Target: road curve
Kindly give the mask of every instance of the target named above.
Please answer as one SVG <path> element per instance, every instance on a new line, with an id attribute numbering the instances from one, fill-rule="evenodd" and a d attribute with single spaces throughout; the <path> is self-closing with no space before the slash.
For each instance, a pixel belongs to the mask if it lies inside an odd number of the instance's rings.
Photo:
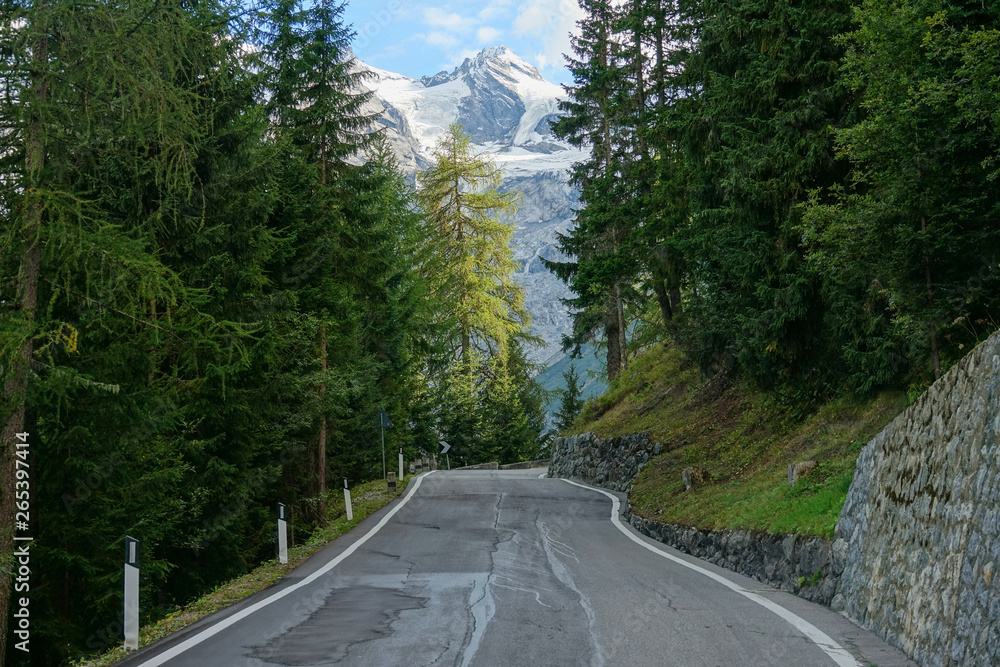
<path id="1" fill-rule="evenodd" d="M 546 665 L 691 665 L 879 665 L 883 667 L 913 665 L 898 652 L 833 612 L 682 554 L 640 535 L 617 519 L 619 495 L 564 480 L 540 478 L 541 470 L 435 472 L 412 481 L 405 497 L 372 516 L 270 588 L 116 663 L 124 667 L 345 665 L 349 666 L 414 665 L 483 666 Z"/>

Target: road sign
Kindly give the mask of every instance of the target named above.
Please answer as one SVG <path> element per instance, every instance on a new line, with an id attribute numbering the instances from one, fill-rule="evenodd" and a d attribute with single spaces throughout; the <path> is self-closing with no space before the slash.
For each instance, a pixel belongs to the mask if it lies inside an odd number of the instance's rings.
<path id="1" fill-rule="evenodd" d="M 442 454 L 446 453 L 450 450 L 451 446 L 450 444 L 442 440 L 443 441 L 438 441 L 442 448 L 441 451 Z"/>
<path id="2" fill-rule="evenodd" d="M 393 428 L 393 425 L 384 409 L 379 409 L 379 425 L 384 428 L 391 429 Z"/>

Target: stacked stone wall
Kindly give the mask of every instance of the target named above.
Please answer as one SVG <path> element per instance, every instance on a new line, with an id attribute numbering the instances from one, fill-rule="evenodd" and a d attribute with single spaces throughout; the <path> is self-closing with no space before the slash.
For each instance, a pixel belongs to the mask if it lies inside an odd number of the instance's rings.
<path id="1" fill-rule="evenodd" d="M 554 439 L 548 476 L 573 478 L 617 491 L 628 493 L 635 478 L 652 456 L 661 453 L 661 443 L 652 443 L 646 433 L 603 439 L 587 431 L 583 434 Z"/>
<path id="2" fill-rule="evenodd" d="M 864 448 L 858 460 L 854 479 L 838 524 L 836 545 L 848 553 L 834 609 L 842 607 L 850 617 L 902 649 L 923 665 L 1000 665 L 1000 583 L 995 571 L 1000 568 L 1000 334 L 996 334 L 961 361 Z"/>

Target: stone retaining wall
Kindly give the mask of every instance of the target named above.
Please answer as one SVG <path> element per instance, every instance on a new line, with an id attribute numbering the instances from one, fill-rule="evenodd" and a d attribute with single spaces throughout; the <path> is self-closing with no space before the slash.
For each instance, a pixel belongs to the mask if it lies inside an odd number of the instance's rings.
<path id="1" fill-rule="evenodd" d="M 741 531 L 706 531 L 649 520 L 629 513 L 626 518 L 639 532 L 676 548 L 681 551 L 755 579 L 770 587 L 777 588 L 827 606 L 834 596 L 844 565 L 845 552 L 835 553 L 831 541 L 822 539 Z"/>
<path id="2" fill-rule="evenodd" d="M 838 546 L 848 553 L 835 608 L 842 606 L 849 616 L 910 654 L 921 665 L 1000 665 L 1000 475 L 1000 334 L 995 334 L 953 368 L 864 448 L 858 460 L 854 480 L 837 526 Z"/>
<path id="3" fill-rule="evenodd" d="M 498 462 L 491 462 L 478 464 L 454 468 L 454 470 L 498 470 L 499 466 Z"/>
<path id="4" fill-rule="evenodd" d="M 635 478 L 651 457 L 661 452 L 661 443 L 651 443 L 647 434 L 643 433 L 606 439 L 602 439 L 589 432 L 583 434 L 561 438 L 557 438 L 553 441 L 549 476 L 580 479 L 588 483 L 628 493 Z"/>
<path id="5" fill-rule="evenodd" d="M 550 463 L 551 459 L 543 459 L 539 460 L 529 461 L 500 465 L 500 470 L 512 470 L 527 469 L 543 467 L 547 467 Z"/>

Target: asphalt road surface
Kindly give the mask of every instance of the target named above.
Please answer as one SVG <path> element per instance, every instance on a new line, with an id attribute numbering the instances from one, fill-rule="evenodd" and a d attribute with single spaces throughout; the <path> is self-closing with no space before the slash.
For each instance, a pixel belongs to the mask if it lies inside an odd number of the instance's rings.
<path id="1" fill-rule="evenodd" d="M 405 496 L 367 519 L 270 588 L 146 648 L 118 664 L 122 666 L 364 666 L 492 666 L 543 665 L 591 666 L 870 665 L 912 665 L 902 654 L 832 611 L 685 555 L 639 534 L 617 519 L 621 495 L 557 479 L 544 478 L 544 469 L 525 471 L 462 471 L 429 473 L 411 482 Z"/>

